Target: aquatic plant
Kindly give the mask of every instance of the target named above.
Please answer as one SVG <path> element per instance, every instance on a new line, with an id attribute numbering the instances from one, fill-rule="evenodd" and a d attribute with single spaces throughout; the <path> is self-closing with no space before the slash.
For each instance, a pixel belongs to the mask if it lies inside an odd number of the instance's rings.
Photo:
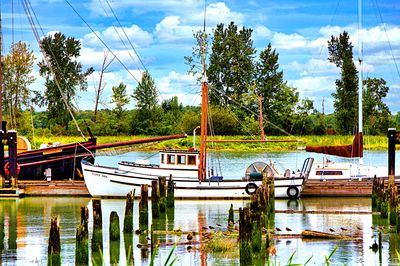
<path id="1" fill-rule="evenodd" d="M 177 261 L 178 257 L 176 257 L 170 262 L 173 253 L 176 248 L 176 243 L 175 243 L 172 249 L 171 249 L 165 262 L 164 261 L 164 266 L 170 266 L 174 264 Z M 155 264 L 155 258 L 158 252 L 158 245 L 157 245 L 154 250 L 152 254 L 151 259 L 149 263 L 149 266 L 154 266 Z"/>

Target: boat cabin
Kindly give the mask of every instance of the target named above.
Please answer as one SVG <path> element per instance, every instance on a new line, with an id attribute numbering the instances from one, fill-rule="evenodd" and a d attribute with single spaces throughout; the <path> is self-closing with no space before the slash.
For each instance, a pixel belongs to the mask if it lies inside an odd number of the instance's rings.
<path id="1" fill-rule="evenodd" d="M 191 149 L 192 150 L 179 150 L 169 149 L 165 149 L 159 152 L 160 160 L 160 167 L 165 168 L 169 168 L 173 167 L 175 168 L 194 169 L 198 169 L 199 159 L 199 151 Z"/>

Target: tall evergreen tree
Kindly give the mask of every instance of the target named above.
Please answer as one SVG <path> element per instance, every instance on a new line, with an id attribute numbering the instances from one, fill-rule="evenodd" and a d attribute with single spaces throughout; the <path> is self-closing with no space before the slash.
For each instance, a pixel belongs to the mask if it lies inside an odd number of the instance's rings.
<path id="1" fill-rule="evenodd" d="M 339 68 L 341 69 L 341 79 L 336 79 L 336 92 L 331 95 L 334 97 L 334 104 L 337 130 L 342 134 L 352 134 L 355 130 L 355 126 L 357 125 L 358 95 L 358 83 L 357 70 L 353 61 L 353 53 L 352 49 L 353 47 L 349 39 L 349 34 L 345 31 L 338 36 L 340 37 L 331 36 L 331 40 L 328 43 L 329 56 L 328 60 Z"/>
<path id="2" fill-rule="evenodd" d="M 207 70 L 208 79 L 210 86 L 213 90 L 210 94 L 210 102 L 213 104 L 220 104 L 226 107 L 229 103 L 230 99 L 238 103 L 242 103 L 242 95 L 248 92 L 253 81 L 254 67 L 253 59 L 256 51 L 253 47 L 253 42 L 251 38 L 252 33 L 252 29 L 247 29 L 243 27 L 240 31 L 232 21 L 226 29 L 223 24 L 217 25 L 214 34 L 212 45 L 209 66 Z"/>
<path id="3" fill-rule="evenodd" d="M 76 93 L 77 89 L 83 90 L 87 90 L 87 76 L 93 73 L 94 69 L 90 68 L 83 72 L 82 65 L 77 60 L 80 55 L 81 42 L 72 37 L 67 37 L 63 34 L 58 32 L 53 35 L 48 36 L 42 39 L 41 46 L 49 62 L 50 66 L 48 66 L 46 60 L 39 61 L 40 75 L 46 79 L 45 84 L 45 90 L 43 100 L 43 104 L 47 104 L 47 115 L 49 125 L 59 125 L 68 129 L 68 124 L 72 119 L 69 110 L 74 111 L 74 107 L 73 102 L 76 97 Z"/>

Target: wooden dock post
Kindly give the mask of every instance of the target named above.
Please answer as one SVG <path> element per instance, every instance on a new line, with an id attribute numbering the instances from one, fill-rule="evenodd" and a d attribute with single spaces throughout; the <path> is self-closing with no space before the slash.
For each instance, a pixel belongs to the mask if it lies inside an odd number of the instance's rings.
<path id="1" fill-rule="evenodd" d="M 9 163 L 10 179 L 12 189 L 17 187 L 18 172 L 17 171 L 17 132 L 14 130 L 9 130 L 7 133 L 7 140 L 9 152 Z"/>
<path id="2" fill-rule="evenodd" d="M 148 186 L 147 184 L 141 186 L 141 198 L 139 202 L 139 226 L 140 230 L 147 230 L 148 228 Z"/>
<path id="3" fill-rule="evenodd" d="M 159 204 L 160 192 L 157 180 L 153 180 L 152 183 L 151 199 L 152 211 L 152 218 L 158 218 L 160 215 L 160 208 Z"/>
<path id="4" fill-rule="evenodd" d="M 101 200 L 97 199 L 93 199 L 92 201 L 93 215 L 93 224 L 92 243 L 91 247 L 92 251 L 92 260 L 93 264 L 100 265 L 102 264 L 103 241 L 102 236 L 102 219 Z"/>
<path id="5" fill-rule="evenodd" d="M 167 207 L 170 208 L 174 208 L 175 197 L 174 196 L 174 189 L 175 185 L 173 180 L 172 179 L 172 175 L 169 176 L 169 177 L 167 189 Z"/>
<path id="6" fill-rule="evenodd" d="M 126 265 L 132 265 L 134 264 L 133 247 L 133 234 L 131 233 L 124 233 L 124 239 L 125 251 L 126 261 Z"/>
<path id="7" fill-rule="evenodd" d="M 230 207 L 228 214 L 228 226 L 229 228 L 233 228 L 234 222 L 234 215 L 233 204 L 231 204 Z"/>
<path id="8" fill-rule="evenodd" d="M 240 265 L 243 266 L 252 265 L 253 258 L 251 241 L 252 237 L 252 227 L 250 215 L 250 209 L 247 207 L 243 208 L 245 209 L 239 208 L 239 238 L 240 260 Z"/>
<path id="9" fill-rule="evenodd" d="M 124 221 L 124 225 L 123 232 L 132 234 L 133 230 L 133 208 L 134 200 L 135 190 L 133 190 L 128 193 L 126 197 L 125 214 Z"/>
<path id="10" fill-rule="evenodd" d="M 395 225 L 397 222 L 398 196 L 397 187 L 395 183 L 395 158 L 396 144 L 400 144 L 400 132 L 396 132 L 396 128 L 389 128 L 387 136 L 388 136 L 388 175 L 389 205 L 389 221 L 391 225 Z"/>
<path id="11" fill-rule="evenodd" d="M 118 265 L 119 263 L 120 251 L 120 229 L 119 218 L 117 212 L 113 211 L 110 214 L 109 233 L 110 253 L 110 264 L 113 265 Z"/>
<path id="12" fill-rule="evenodd" d="M 159 207 L 160 213 L 166 213 L 167 204 L 166 203 L 166 188 L 167 190 L 166 181 L 166 177 L 164 176 L 160 176 L 159 178 L 158 176 L 159 190 Z"/>
<path id="13" fill-rule="evenodd" d="M 81 211 L 80 224 L 77 225 L 76 234 L 76 239 L 75 260 L 75 265 L 88 265 L 89 261 L 88 242 L 88 219 L 89 215 L 87 207 L 81 207 Z"/>
<path id="14" fill-rule="evenodd" d="M 50 229 L 48 247 L 48 260 L 47 265 L 61 265 L 61 248 L 59 226 L 59 221 L 57 217 L 53 217 L 51 220 L 51 224 Z"/>
<path id="15" fill-rule="evenodd" d="M 377 206 L 378 196 L 377 192 L 378 188 L 378 181 L 376 176 L 375 174 L 373 180 L 372 185 L 371 202 L 372 209 L 375 210 L 376 210 Z"/>

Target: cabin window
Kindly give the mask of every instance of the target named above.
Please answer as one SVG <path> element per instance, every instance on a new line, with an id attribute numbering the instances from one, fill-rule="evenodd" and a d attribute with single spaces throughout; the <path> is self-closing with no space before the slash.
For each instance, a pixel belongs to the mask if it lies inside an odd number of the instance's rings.
<path id="1" fill-rule="evenodd" d="M 186 161 L 185 155 L 177 155 L 177 164 L 184 165 L 185 165 Z"/>
<path id="2" fill-rule="evenodd" d="M 167 164 L 175 164 L 175 155 L 173 155 L 169 154 L 168 156 L 167 154 Z"/>
<path id="3" fill-rule="evenodd" d="M 189 155 L 188 158 L 188 165 L 196 165 L 196 156 L 194 155 Z"/>
<path id="4" fill-rule="evenodd" d="M 161 154 L 161 163 L 164 164 L 165 163 L 165 159 L 164 154 Z"/>
<path id="5" fill-rule="evenodd" d="M 330 170 L 328 171 L 316 171 L 316 175 L 343 175 L 343 172 L 341 171 L 336 171 Z"/>

